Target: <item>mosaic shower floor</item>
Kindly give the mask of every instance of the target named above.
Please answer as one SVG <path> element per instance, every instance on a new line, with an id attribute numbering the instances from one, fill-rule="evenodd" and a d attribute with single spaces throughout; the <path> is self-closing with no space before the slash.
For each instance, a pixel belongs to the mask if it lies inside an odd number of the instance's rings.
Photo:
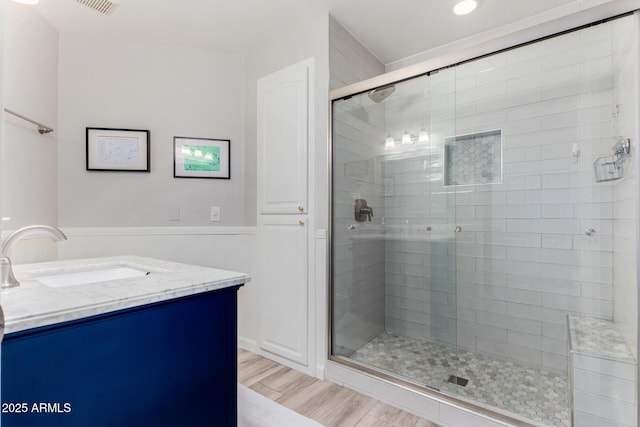
<path id="1" fill-rule="evenodd" d="M 352 354 L 351 359 L 400 375 L 414 382 L 419 382 L 448 394 L 465 398 L 505 410 L 545 426 L 569 426 L 566 376 L 526 366 L 520 366 L 511 362 L 453 348 L 445 345 L 431 343 L 393 333 L 385 332 L 369 342 Z M 449 381 L 451 374 L 469 380 L 465 387 Z"/>

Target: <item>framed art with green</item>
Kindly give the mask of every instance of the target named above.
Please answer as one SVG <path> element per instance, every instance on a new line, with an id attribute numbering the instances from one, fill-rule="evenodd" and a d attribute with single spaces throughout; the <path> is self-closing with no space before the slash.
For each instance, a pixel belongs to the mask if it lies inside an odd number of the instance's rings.
<path id="1" fill-rule="evenodd" d="M 196 138 L 190 137 L 174 137 L 174 178 L 199 178 L 230 179 L 230 140 L 224 139 Z"/>

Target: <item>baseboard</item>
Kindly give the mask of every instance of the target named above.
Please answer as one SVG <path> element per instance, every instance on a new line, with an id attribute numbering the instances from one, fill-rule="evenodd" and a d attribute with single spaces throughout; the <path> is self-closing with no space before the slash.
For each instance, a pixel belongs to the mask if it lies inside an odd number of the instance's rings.
<path id="1" fill-rule="evenodd" d="M 326 367 L 324 363 L 320 364 L 317 364 L 316 367 L 316 378 L 323 380 L 326 378 L 326 373 L 325 371 Z"/>
<path id="2" fill-rule="evenodd" d="M 256 341 L 245 337 L 240 337 L 239 335 L 238 340 L 238 347 L 257 354 L 259 350 L 259 347 Z"/>

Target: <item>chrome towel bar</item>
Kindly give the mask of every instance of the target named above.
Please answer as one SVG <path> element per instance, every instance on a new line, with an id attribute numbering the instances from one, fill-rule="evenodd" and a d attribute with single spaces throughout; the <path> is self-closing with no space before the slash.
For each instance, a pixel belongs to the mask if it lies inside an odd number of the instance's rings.
<path id="1" fill-rule="evenodd" d="M 36 125 L 38 127 L 37 129 L 40 134 L 44 134 L 49 133 L 54 131 L 55 130 L 51 128 L 32 119 L 6 108 L 4 108 L 4 111 L 31 123 Z"/>

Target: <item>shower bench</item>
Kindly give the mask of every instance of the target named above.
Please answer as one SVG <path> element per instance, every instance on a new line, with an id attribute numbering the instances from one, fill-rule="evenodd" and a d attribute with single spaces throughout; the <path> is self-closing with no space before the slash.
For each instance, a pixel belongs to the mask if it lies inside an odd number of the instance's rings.
<path id="1" fill-rule="evenodd" d="M 595 425 L 614 425 L 622 427 L 635 427 L 637 396 L 636 398 L 636 361 L 613 321 L 597 318 L 568 315 L 569 341 L 569 389 L 573 427 L 585 427 Z"/>

